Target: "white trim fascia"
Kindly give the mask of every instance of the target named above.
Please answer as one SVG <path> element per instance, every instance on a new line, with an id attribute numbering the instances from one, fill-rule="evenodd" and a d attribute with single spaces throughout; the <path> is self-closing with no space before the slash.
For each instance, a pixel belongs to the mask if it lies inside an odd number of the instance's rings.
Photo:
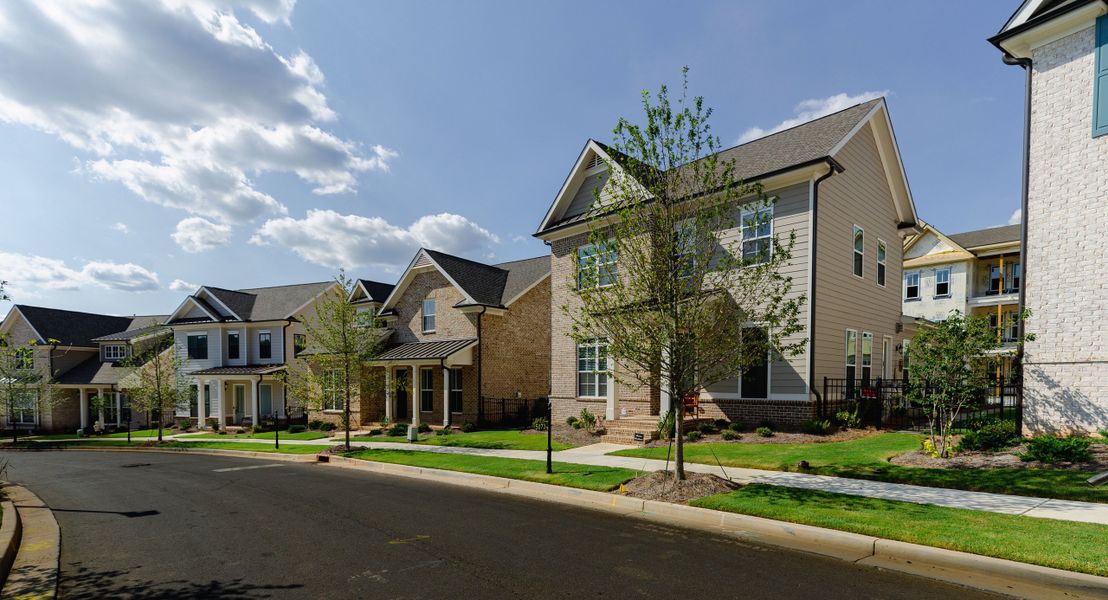
<path id="1" fill-rule="evenodd" d="M 554 200 L 540 224 L 538 231 L 543 231 L 549 226 L 556 214 L 565 209 L 567 204 L 568 194 L 572 182 L 576 180 L 578 175 L 585 176 L 583 168 L 584 160 L 590 149 L 604 158 L 606 164 L 616 165 L 609 154 L 603 150 L 597 142 L 590 138 L 585 144 L 573 166 L 567 175 Z"/>
<path id="2" fill-rule="evenodd" d="M 1028 21 L 1030 17 L 1046 0 L 1024 0 L 1020 7 L 1016 10 L 1000 31 L 1002 33 L 1020 25 Z"/>
<path id="3" fill-rule="evenodd" d="M 525 295 L 551 276 L 551 272 L 549 272 L 538 279 L 514 297 L 504 303 L 504 307 L 509 307 L 516 301 Z"/>
<path id="4" fill-rule="evenodd" d="M 1030 29 L 999 42 L 1004 51 L 1016 58 L 1030 58 L 1034 50 L 1042 46 L 1092 26 L 1096 18 L 1108 12 L 1108 7 L 1102 2 L 1096 2 L 1057 16 Z"/>
<path id="5" fill-rule="evenodd" d="M 304 303 L 286 316 L 287 319 L 295 318 L 296 315 L 302 310 L 316 301 L 334 287 L 340 285 L 336 282 L 333 282 L 320 292 Z"/>
<path id="6" fill-rule="evenodd" d="M 827 154 L 833 157 L 863 128 L 867 125 L 872 118 L 883 106 L 884 99 L 882 97 L 881 101 L 873 106 L 870 110 Z"/>
<path id="7" fill-rule="evenodd" d="M 361 289 L 367 300 L 371 300 L 372 299 L 370 295 L 363 285 L 362 286 L 361 280 L 354 280 L 356 281 L 355 285 L 351 291 L 347 298 L 347 302 L 353 304 L 354 302 L 353 298 L 358 289 Z"/>
<path id="8" fill-rule="evenodd" d="M 190 302 L 205 313 L 217 323 L 224 321 L 221 317 L 214 315 L 206 308 L 197 301 L 197 297 L 194 295 L 190 295 L 174 310 L 163 324 L 164 325 L 169 325 L 185 305 Z M 175 327 L 189 324 L 182 324 L 180 325 L 170 325 L 171 327 Z"/>
<path id="9" fill-rule="evenodd" d="M 508 311 L 505 308 L 493 307 L 485 305 L 469 305 L 471 306 L 466 306 L 454 308 L 464 314 L 475 314 L 479 313 L 499 316 L 504 314 Z"/>
<path id="10" fill-rule="evenodd" d="M 200 286 L 202 287 L 198 291 L 198 293 L 202 291 L 206 293 L 208 297 L 215 301 L 222 307 L 227 310 L 229 314 L 234 316 L 238 321 L 246 321 L 234 311 L 230 309 L 227 305 L 208 289 L 204 286 Z"/>
<path id="11" fill-rule="evenodd" d="M 23 320 L 32 331 L 40 344 L 48 344 L 46 338 L 41 335 L 26 316 L 22 312 L 16 304 L 11 309 L 2 324 L 0 322 L 0 332 L 6 331 L 12 321 L 11 322 L 12 313 L 18 313 Z"/>

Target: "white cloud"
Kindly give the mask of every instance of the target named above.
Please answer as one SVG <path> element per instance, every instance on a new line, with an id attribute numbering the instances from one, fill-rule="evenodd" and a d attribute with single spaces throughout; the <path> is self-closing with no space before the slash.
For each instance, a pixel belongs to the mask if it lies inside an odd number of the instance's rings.
<path id="1" fill-rule="evenodd" d="M 269 25 L 288 24 L 296 0 L 124 0 L 115 4 L 98 0 L 75 0 L 59 3 L 7 0 L 0 7 L 0 123 L 20 124 L 50 133 L 89 155 L 80 171 L 99 179 L 117 182 L 148 201 L 228 225 L 288 212 L 279 200 L 257 189 L 251 177 L 269 172 L 293 172 L 321 195 L 356 191 L 359 173 L 387 170 L 397 153 L 379 145 L 365 147 L 321 129 L 320 124 L 337 119 L 323 92 L 324 76 L 311 57 L 302 50 L 285 57 L 268 44 L 259 32 L 236 16 L 248 11 Z"/>
<path id="2" fill-rule="evenodd" d="M 39 256 L 0 252 L 0 271 L 14 293 L 35 296 L 40 290 L 76 290 L 88 286 L 124 291 L 144 291 L 156 289 L 160 286 L 157 274 L 133 263 L 117 263 L 109 261 L 88 261 L 80 268 L 69 267 L 63 260 Z"/>
<path id="3" fill-rule="evenodd" d="M 1012 214 L 1008 220 L 1007 224 L 1010 225 L 1019 224 L 1021 221 L 1022 209 L 1017 208 Z"/>
<path id="4" fill-rule="evenodd" d="M 181 279 L 174 279 L 169 285 L 169 289 L 176 292 L 190 293 L 198 289 L 200 286 L 188 282 Z"/>
<path id="5" fill-rule="evenodd" d="M 735 143 L 741 144 L 776 132 L 781 131 L 873 99 L 887 95 L 887 90 L 881 91 L 867 91 L 854 95 L 842 93 L 824 98 L 808 99 L 801 101 L 794 109 L 796 116 L 785 120 L 769 129 L 753 127 L 745 131 Z"/>
<path id="6" fill-rule="evenodd" d="M 341 267 L 374 266 L 395 269 L 406 264 L 417 248 L 425 247 L 463 256 L 488 257 L 492 244 L 500 243 L 498 237 L 465 217 L 448 213 L 423 216 L 407 228 L 393 225 L 381 218 L 356 215 L 345 215 L 329 210 L 309 210 L 304 219 L 282 218 L 266 221 L 251 239 L 251 243 L 261 245 L 276 243 L 287 247 L 307 261 L 329 267 Z"/>
<path id="7" fill-rule="evenodd" d="M 116 222 L 111 228 L 115 231 L 124 234 L 124 235 L 129 234 L 129 228 L 126 224 L 121 222 Z"/>
<path id="8" fill-rule="evenodd" d="M 171 237 L 185 251 L 191 253 L 197 253 L 209 250 L 228 244 L 230 240 L 231 229 L 229 225 L 214 223 L 200 217 L 190 217 L 180 221 Z"/>

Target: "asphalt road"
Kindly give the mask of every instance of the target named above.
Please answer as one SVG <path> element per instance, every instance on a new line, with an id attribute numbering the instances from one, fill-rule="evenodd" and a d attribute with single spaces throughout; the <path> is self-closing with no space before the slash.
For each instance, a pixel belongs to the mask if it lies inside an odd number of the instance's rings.
<path id="1" fill-rule="evenodd" d="M 53 508 L 62 531 L 61 597 L 66 599 L 415 598 L 735 598 L 904 599 L 997 598 L 927 580 L 791 551 L 758 547 L 711 535 L 601 513 L 452 486 L 327 467 L 212 456 L 67 452 L 3 453 L 10 462 L 8 478 L 28 486 Z"/>

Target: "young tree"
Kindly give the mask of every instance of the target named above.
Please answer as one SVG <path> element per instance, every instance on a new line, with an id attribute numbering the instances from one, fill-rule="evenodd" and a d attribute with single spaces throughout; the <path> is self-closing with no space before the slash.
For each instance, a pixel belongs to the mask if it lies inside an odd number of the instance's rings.
<path id="1" fill-rule="evenodd" d="M 0 280 L 0 301 L 5 301 L 10 300 L 10 296 L 6 292 L 5 288 L 7 284 L 7 281 Z"/>
<path id="2" fill-rule="evenodd" d="M 136 348 L 123 365 L 129 370 L 121 380 L 120 386 L 128 391 L 131 409 L 157 415 L 158 442 L 163 441 L 163 431 L 166 415 L 174 415 L 178 409 L 187 410 L 191 397 L 189 383 L 183 372 L 184 359 L 178 355 L 173 347 L 172 337 L 168 336 L 142 349 Z"/>
<path id="3" fill-rule="evenodd" d="M 708 122 L 712 112 L 699 97 L 688 99 L 686 67 L 681 97 L 673 104 L 664 85 L 654 97 L 643 91 L 642 100 L 645 122 L 640 125 L 621 118 L 615 128 L 608 183 L 595 191 L 589 222 L 589 246 L 577 250 L 578 269 L 570 287 L 579 302 L 562 308 L 572 321 L 571 336 L 579 344 L 595 344 L 597 370 L 610 372 L 609 378 L 666 391 L 674 407 L 675 478 L 684 480 L 683 427 L 685 401 L 707 387 L 765 363 L 769 355 L 792 356 L 802 352 L 807 341 L 795 337 L 802 329 L 800 317 L 803 297 L 792 294 L 792 280 L 779 268 L 790 259 L 795 235 L 783 241 L 770 231 L 773 201 L 760 186 L 735 179 L 734 162 L 719 154 L 722 149 Z"/>
<path id="4" fill-rule="evenodd" d="M 360 311 L 348 301 L 355 282 L 341 271 L 335 280 L 339 285 L 322 296 L 313 304 L 314 312 L 299 316 L 305 327 L 306 348 L 302 355 L 305 360 L 291 362 L 286 375 L 286 384 L 290 387 L 296 402 L 315 410 L 334 406 L 335 400 L 341 400 L 346 449 L 350 449 L 351 405 L 353 397 L 358 396 L 363 388 L 371 389 L 375 382 L 374 371 L 368 368 L 368 362 L 379 355 L 387 338 L 385 330 L 376 323 L 370 313 Z"/>
<path id="5" fill-rule="evenodd" d="M 997 359 L 990 354 L 1001 348 L 1003 341 L 997 327 L 991 326 L 987 318 L 963 315 L 958 311 L 952 311 L 944 321 L 921 328 L 913 337 L 908 349 L 908 359 L 910 364 L 908 394 L 909 399 L 922 406 L 928 420 L 928 438 L 933 456 L 948 458 L 952 449 L 951 430 L 962 409 L 985 397 L 990 386 L 988 363 Z M 1034 339 L 1033 334 L 1026 334 L 1017 344 Z M 1025 311 L 1022 315 L 1015 315 L 1015 319 L 1026 319 L 1029 313 Z M 1000 323 L 1001 328 L 1010 327 L 1011 323 Z"/>
<path id="6" fill-rule="evenodd" d="M 18 425 L 17 418 L 28 414 L 42 414 L 45 409 L 53 404 L 53 397 L 49 374 L 40 369 L 36 369 L 34 363 L 36 343 L 15 344 L 9 335 L 5 334 L 0 337 L 0 410 L 5 422 L 11 425 L 13 442 L 18 441 Z"/>

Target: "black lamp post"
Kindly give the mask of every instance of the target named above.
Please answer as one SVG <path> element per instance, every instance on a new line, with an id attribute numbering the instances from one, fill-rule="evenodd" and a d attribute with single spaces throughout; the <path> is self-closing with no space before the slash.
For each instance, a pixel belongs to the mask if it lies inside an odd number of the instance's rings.
<path id="1" fill-rule="evenodd" d="M 552 474 L 552 430 L 553 426 L 552 411 L 552 403 L 548 398 L 548 416 L 547 431 L 548 435 L 547 444 L 546 473 L 548 474 Z"/>

